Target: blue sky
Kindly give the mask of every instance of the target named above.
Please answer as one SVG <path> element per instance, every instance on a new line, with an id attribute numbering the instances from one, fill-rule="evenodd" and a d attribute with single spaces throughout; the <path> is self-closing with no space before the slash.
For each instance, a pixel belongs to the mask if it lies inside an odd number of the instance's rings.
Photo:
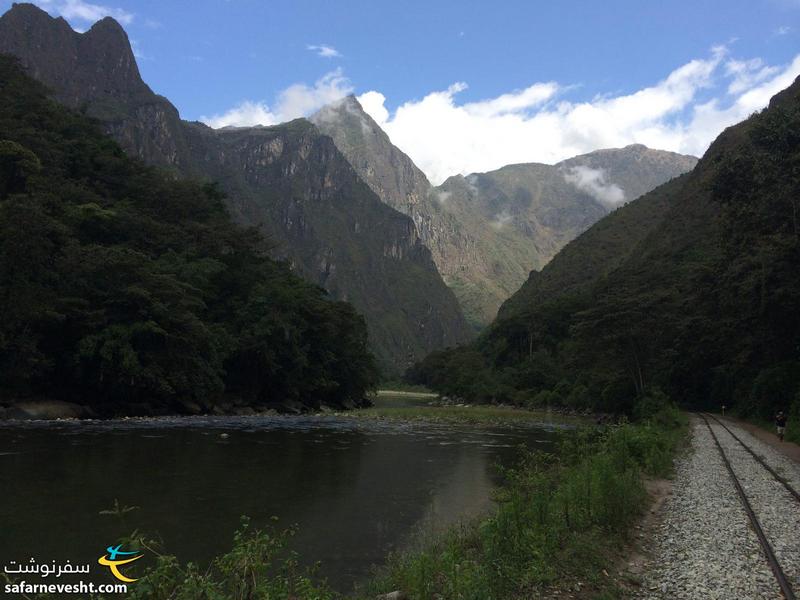
<path id="1" fill-rule="evenodd" d="M 464 172 L 494 167 L 493 161 L 479 159 L 482 154 L 498 155 L 496 161 L 518 158 L 551 162 L 596 144 L 647 141 L 680 151 L 701 152 L 711 133 L 689 140 L 688 127 L 714 129 L 707 121 L 693 125 L 699 109 L 714 101 L 718 113 L 728 109 L 750 90 L 783 76 L 772 88 L 792 76 L 800 49 L 800 0 L 753 0 L 644 2 L 627 0 L 522 2 L 412 1 L 269 2 L 249 0 L 154 1 L 112 0 L 92 3 L 81 0 L 43 0 L 35 2 L 53 14 L 63 14 L 76 29 L 85 30 L 98 15 L 110 14 L 122 21 L 135 47 L 143 77 L 153 90 L 168 97 L 187 119 L 203 119 L 218 125 L 284 120 L 318 108 L 317 104 L 348 92 L 366 94 L 364 104 L 395 141 L 436 180 L 453 169 Z M 552 139 L 545 135 L 547 115 L 563 117 L 583 105 L 598 106 L 609 99 L 635 96 L 641 90 L 653 89 L 691 61 L 703 61 L 707 69 L 692 82 L 688 101 L 684 92 L 665 113 L 651 117 L 637 130 L 590 136 L 587 140 Z M 546 138 L 527 151 L 522 140 L 511 140 L 514 152 L 494 152 L 492 144 L 502 143 L 511 132 L 491 142 L 482 132 L 496 128 L 485 102 L 519 93 L 538 84 L 552 86 L 529 92 L 530 103 L 520 100 L 494 114 L 508 133 L 536 117 L 540 123 L 527 133 Z M 428 140 L 431 126 L 450 117 L 454 128 L 475 131 L 459 144 L 474 147 L 473 155 L 436 165 L 436 155 L 454 150 Z M 682 127 L 683 138 L 653 135 L 654 117 L 658 127 Z M 725 113 L 728 120 L 754 106 L 751 98 L 739 110 Z M 485 121 L 464 120 L 458 110 Z M 444 116 L 442 102 L 450 107 L 449 117 Z M 623 109 L 597 116 L 607 119 Z M 721 117 L 716 125 L 730 124 Z M 435 133 L 447 137 L 447 129 Z"/>

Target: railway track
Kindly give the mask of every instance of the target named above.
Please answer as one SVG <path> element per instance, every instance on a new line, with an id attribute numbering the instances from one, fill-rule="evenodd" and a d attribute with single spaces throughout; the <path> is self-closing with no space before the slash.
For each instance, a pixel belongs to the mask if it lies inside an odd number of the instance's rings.
<path id="1" fill-rule="evenodd" d="M 783 595 L 788 600 L 796 600 L 797 596 L 789 579 L 786 575 L 764 530 L 739 478 L 736 474 L 727 454 L 710 423 L 709 418 L 722 428 L 772 477 L 779 482 L 796 501 L 800 504 L 800 493 L 783 477 L 778 473 L 759 456 L 740 438 L 729 429 L 723 422 L 713 415 L 700 413 L 712 437 L 729 474 L 738 496 L 751 524 Z"/>

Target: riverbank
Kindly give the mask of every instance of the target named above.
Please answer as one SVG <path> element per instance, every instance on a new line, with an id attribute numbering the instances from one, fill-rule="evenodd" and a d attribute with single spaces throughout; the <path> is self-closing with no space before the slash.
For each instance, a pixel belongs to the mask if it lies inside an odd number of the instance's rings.
<path id="1" fill-rule="evenodd" d="M 464 599 L 554 597 L 614 598 L 618 582 L 605 575 L 618 560 L 648 501 L 643 476 L 668 472 L 682 435 L 681 415 L 669 409 L 648 422 L 589 428 L 537 428 L 534 422 L 522 420 L 519 427 L 495 429 L 464 424 L 427 424 L 375 418 L 344 418 L 328 415 L 265 419 L 234 418 L 221 435 L 217 418 L 189 417 L 162 426 L 170 435 L 149 423 L 126 419 L 131 428 L 100 421 L 89 431 L 82 422 L 64 424 L 71 448 L 84 434 L 94 457 L 99 444 L 113 444 L 114 449 L 137 448 L 130 456 L 173 456 L 172 447 L 184 449 L 193 464 L 199 451 L 205 456 L 202 481 L 215 481 L 200 497 L 210 494 L 211 519 L 220 511 L 226 490 L 234 490 L 236 513 L 254 515 L 253 525 L 236 535 L 232 551 L 217 547 L 212 560 L 191 561 L 204 569 L 190 566 L 187 559 L 163 555 L 136 570 L 135 597 L 165 599 L 192 591 L 218 597 L 234 597 L 245 588 L 253 599 L 282 597 L 323 600 L 343 597 L 321 582 L 320 573 L 299 566 L 322 557 L 325 573 L 331 568 L 320 554 L 321 536 L 342 547 L 328 557 L 338 561 L 337 572 L 346 568 L 359 544 L 378 553 L 370 564 L 383 564 L 387 550 L 380 550 L 387 525 L 409 510 L 408 504 L 394 504 L 439 472 L 444 461 L 456 460 L 457 470 L 445 473 L 447 488 L 422 488 L 424 506 L 451 514 L 453 525 L 423 529 L 430 534 L 414 543 L 397 545 L 385 568 L 366 583 L 362 573 L 356 593 L 347 597 L 368 600 L 398 591 L 408 598 L 460 598 Z M 359 486 L 345 499 L 310 493 L 306 485 L 294 499 L 279 498 L 271 509 L 263 497 L 270 490 L 284 490 L 299 472 L 312 472 L 295 461 L 312 453 L 325 463 L 322 472 L 334 467 L 344 474 L 329 483 L 337 489 L 346 481 L 363 482 L 365 474 L 390 474 L 365 495 Z M 308 497 L 324 503 L 299 530 L 271 527 L 262 515 L 285 506 L 300 506 Z M 485 479 L 501 454 L 514 453 L 529 429 L 537 432 L 531 440 L 541 450 L 523 453 L 520 462 L 507 461 L 500 480 Z M 162 531 L 153 513 L 131 523 L 138 510 L 126 515 L 126 529 L 157 531 L 165 540 L 175 540 L 176 531 Z M 496 504 L 486 503 L 480 511 L 465 511 L 463 501 L 480 486 L 494 491 Z M 140 497 L 128 485 L 124 503 L 150 511 L 151 491 Z M 243 475 L 261 472 L 272 485 L 258 485 L 242 496 Z M 24 433 L 33 449 L 44 436 L 45 423 Z M 296 420 L 295 428 L 268 439 L 261 432 L 266 425 L 280 431 Z M 163 475 L 173 489 L 180 489 L 181 470 Z M 96 512 L 88 511 L 83 529 L 97 531 Z M 348 453 L 354 453 L 358 472 L 342 471 Z M 126 545 L 150 548 L 148 556 L 157 550 L 148 540 L 127 540 Z M 376 462 L 372 459 L 378 443 L 391 452 Z M 104 463 L 98 485 L 105 489 L 108 484 Z M 321 428 L 335 424 L 342 430 L 321 435 Z M 185 473 L 194 490 L 198 477 Z M 158 503 L 170 519 L 175 511 Z M 29 456 L 24 447 L 16 447 L 19 457 Z M 124 431 L 132 443 L 119 445 Z M 194 532 L 192 547 L 202 540 Z M 453 476 L 463 483 L 453 489 Z M 87 504 L 83 484 L 81 506 Z M 413 516 L 408 524 L 424 522 Z M 15 506 L 28 504 L 19 497 Z M 294 443 L 296 451 L 283 450 Z"/>
<path id="2" fill-rule="evenodd" d="M 153 421 L 186 418 L 230 417 L 278 417 L 287 416 L 332 417 L 440 424 L 454 423 L 492 425 L 519 423 L 565 424 L 579 426 L 612 420 L 608 415 L 593 415 L 571 412 L 560 409 L 541 409 L 533 410 L 513 406 L 443 402 L 436 394 L 426 392 L 394 390 L 379 390 L 371 399 L 372 405 L 368 407 L 351 407 L 345 410 L 326 407 L 314 410 L 279 411 L 271 408 L 230 405 L 226 404 L 209 411 L 189 411 L 170 414 L 142 415 L 135 414 L 101 418 L 88 407 L 66 402 L 46 400 L 29 401 L 7 406 L 0 406 L 0 421 L 79 421 L 116 420 Z"/>
<path id="3" fill-rule="evenodd" d="M 645 486 L 645 477 L 667 477 L 672 473 L 673 461 L 686 436 L 686 417 L 675 409 L 667 408 L 645 423 L 619 425 L 580 431 L 564 437 L 555 455 L 525 454 L 518 467 L 506 473 L 507 483 L 497 491 L 498 510 L 487 518 L 456 529 L 421 548 L 393 556 L 383 574 L 359 592 L 357 598 L 365 600 L 398 591 L 397 597 L 485 599 L 554 597 L 591 598 L 618 598 L 622 592 L 619 581 L 608 574 L 621 559 L 632 535 L 632 527 L 643 514 L 651 498 Z"/>
<path id="4" fill-rule="evenodd" d="M 571 412 L 560 409 L 543 408 L 534 410 L 510 405 L 476 404 L 443 400 L 437 394 L 415 391 L 380 390 L 374 399 L 373 406 L 334 414 L 365 419 L 412 422 L 449 423 L 457 423 L 479 425 L 500 425 L 534 423 L 555 425 L 584 426 L 612 420 L 608 415 L 594 415 Z"/>
<path id="5" fill-rule="evenodd" d="M 451 423 L 485 424 L 485 425 L 517 423 L 528 423 L 586 425 L 590 422 L 587 418 L 568 416 L 551 411 L 533 411 L 525 409 L 505 406 L 481 405 L 441 405 L 420 407 L 408 406 L 379 406 L 356 410 L 346 413 L 334 413 L 341 415 L 364 419 L 416 422 Z"/>
<path id="6" fill-rule="evenodd" d="M 0 556 L 12 559 L 46 556 L 63 560 L 94 560 L 98 538 L 116 544 L 121 536 L 135 530 L 149 532 L 182 565 L 191 562 L 203 568 L 231 549 L 230 539 L 242 514 L 252 518 L 252 526 L 276 534 L 271 525 L 280 530 L 298 524 L 289 547 L 297 552 L 300 566 L 322 563 L 313 579 L 327 579 L 331 588 L 344 595 L 370 576 L 374 565 L 384 565 L 388 553 L 407 547 L 419 532 L 439 532 L 492 510 L 492 493 L 502 481 L 496 466 L 513 467 L 521 446 L 552 453 L 559 427 L 530 422 L 500 426 L 369 419 L 327 414 L 308 415 L 159 417 L 110 420 L 10 421 L 0 423 L 0 453 L 7 490 L 0 502 L 0 512 L 16 515 L 0 540 Z M 117 498 L 122 506 L 139 506 L 120 523 L 97 513 L 110 507 Z M 58 489 L 59 511 L 49 510 L 49 497 L 41 489 Z M 154 564 L 151 558 L 137 564 L 136 576 Z M 147 477 L 130 477 L 130 473 L 147 473 Z M 62 539 L 71 539 L 68 550 L 63 547 Z"/>

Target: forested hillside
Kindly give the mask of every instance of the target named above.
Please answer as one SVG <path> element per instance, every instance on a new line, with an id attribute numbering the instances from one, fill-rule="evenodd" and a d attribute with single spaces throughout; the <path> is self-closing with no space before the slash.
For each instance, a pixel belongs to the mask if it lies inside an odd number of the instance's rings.
<path id="1" fill-rule="evenodd" d="M 217 183 L 225 195 L 225 204 L 236 223 L 257 228 L 271 241 L 270 256 L 287 260 L 303 279 L 326 289 L 333 298 L 351 303 L 367 322 L 370 347 L 385 374 L 396 375 L 434 349 L 469 341 L 471 333 L 454 294 L 444 283 L 412 220 L 386 204 L 365 184 L 333 142 L 308 121 L 298 119 L 275 126 L 213 129 L 199 122 L 184 121 L 169 100 L 154 93 L 142 79 L 128 36 L 121 25 L 108 16 L 81 33 L 73 30 L 64 18 L 54 18 L 36 5 L 18 3 L 0 17 L 0 52 L 17 56 L 30 76 L 48 86 L 56 100 L 93 118 L 131 156 L 181 177 Z M 195 93 L 202 94 L 210 83 L 199 79 Z"/>
<path id="2" fill-rule="evenodd" d="M 221 193 L 212 185 L 177 180 L 129 158 L 93 121 L 50 100 L 41 84 L 27 77 L 14 58 L 0 56 L 0 315 L 0 391 L 5 401 L 40 396 L 89 404 L 100 414 L 141 414 L 210 411 L 235 407 L 340 406 L 360 404 L 375 380 L 374 360 L 368 351 L 366 324 L 348 303 L 330 301 L 323 290 L 292 275 L 287 265 L 267 258 L 268 244 L 257 232 L 234 225 L 225 209 Z"/>
<path id="3" fill-rule="evenodd" d="M 433 354 L 409 373 L 410 379 L 426 382 L 445 394 L 491 401 L 511 401 L 533 405 L 562 404 L 577 408 L 626 412 L 647 409 L 645 400 L 669 396 L 691 408 L 735 404 L 742 412 L 766 415 L 797 402 L 800 389 L 800 206 L 800 81 L 772 99 L 768 108 L 720 134 L 692 173 L 665 185 L 604 218 L 569 245 L 507 302 L 491 329 L 470 346 Z"/>

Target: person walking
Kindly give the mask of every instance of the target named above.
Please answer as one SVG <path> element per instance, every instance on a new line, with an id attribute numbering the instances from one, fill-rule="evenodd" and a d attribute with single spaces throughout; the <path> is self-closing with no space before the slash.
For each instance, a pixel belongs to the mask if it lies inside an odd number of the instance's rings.
<path id="1" fill-rule="evenodd" d="M 787 418 L 783 411 L 779 411 L 775 417 L 775 421 L 777 433 L 780 441 L 784 441 L 785 428 L 786 426 Z"/>

